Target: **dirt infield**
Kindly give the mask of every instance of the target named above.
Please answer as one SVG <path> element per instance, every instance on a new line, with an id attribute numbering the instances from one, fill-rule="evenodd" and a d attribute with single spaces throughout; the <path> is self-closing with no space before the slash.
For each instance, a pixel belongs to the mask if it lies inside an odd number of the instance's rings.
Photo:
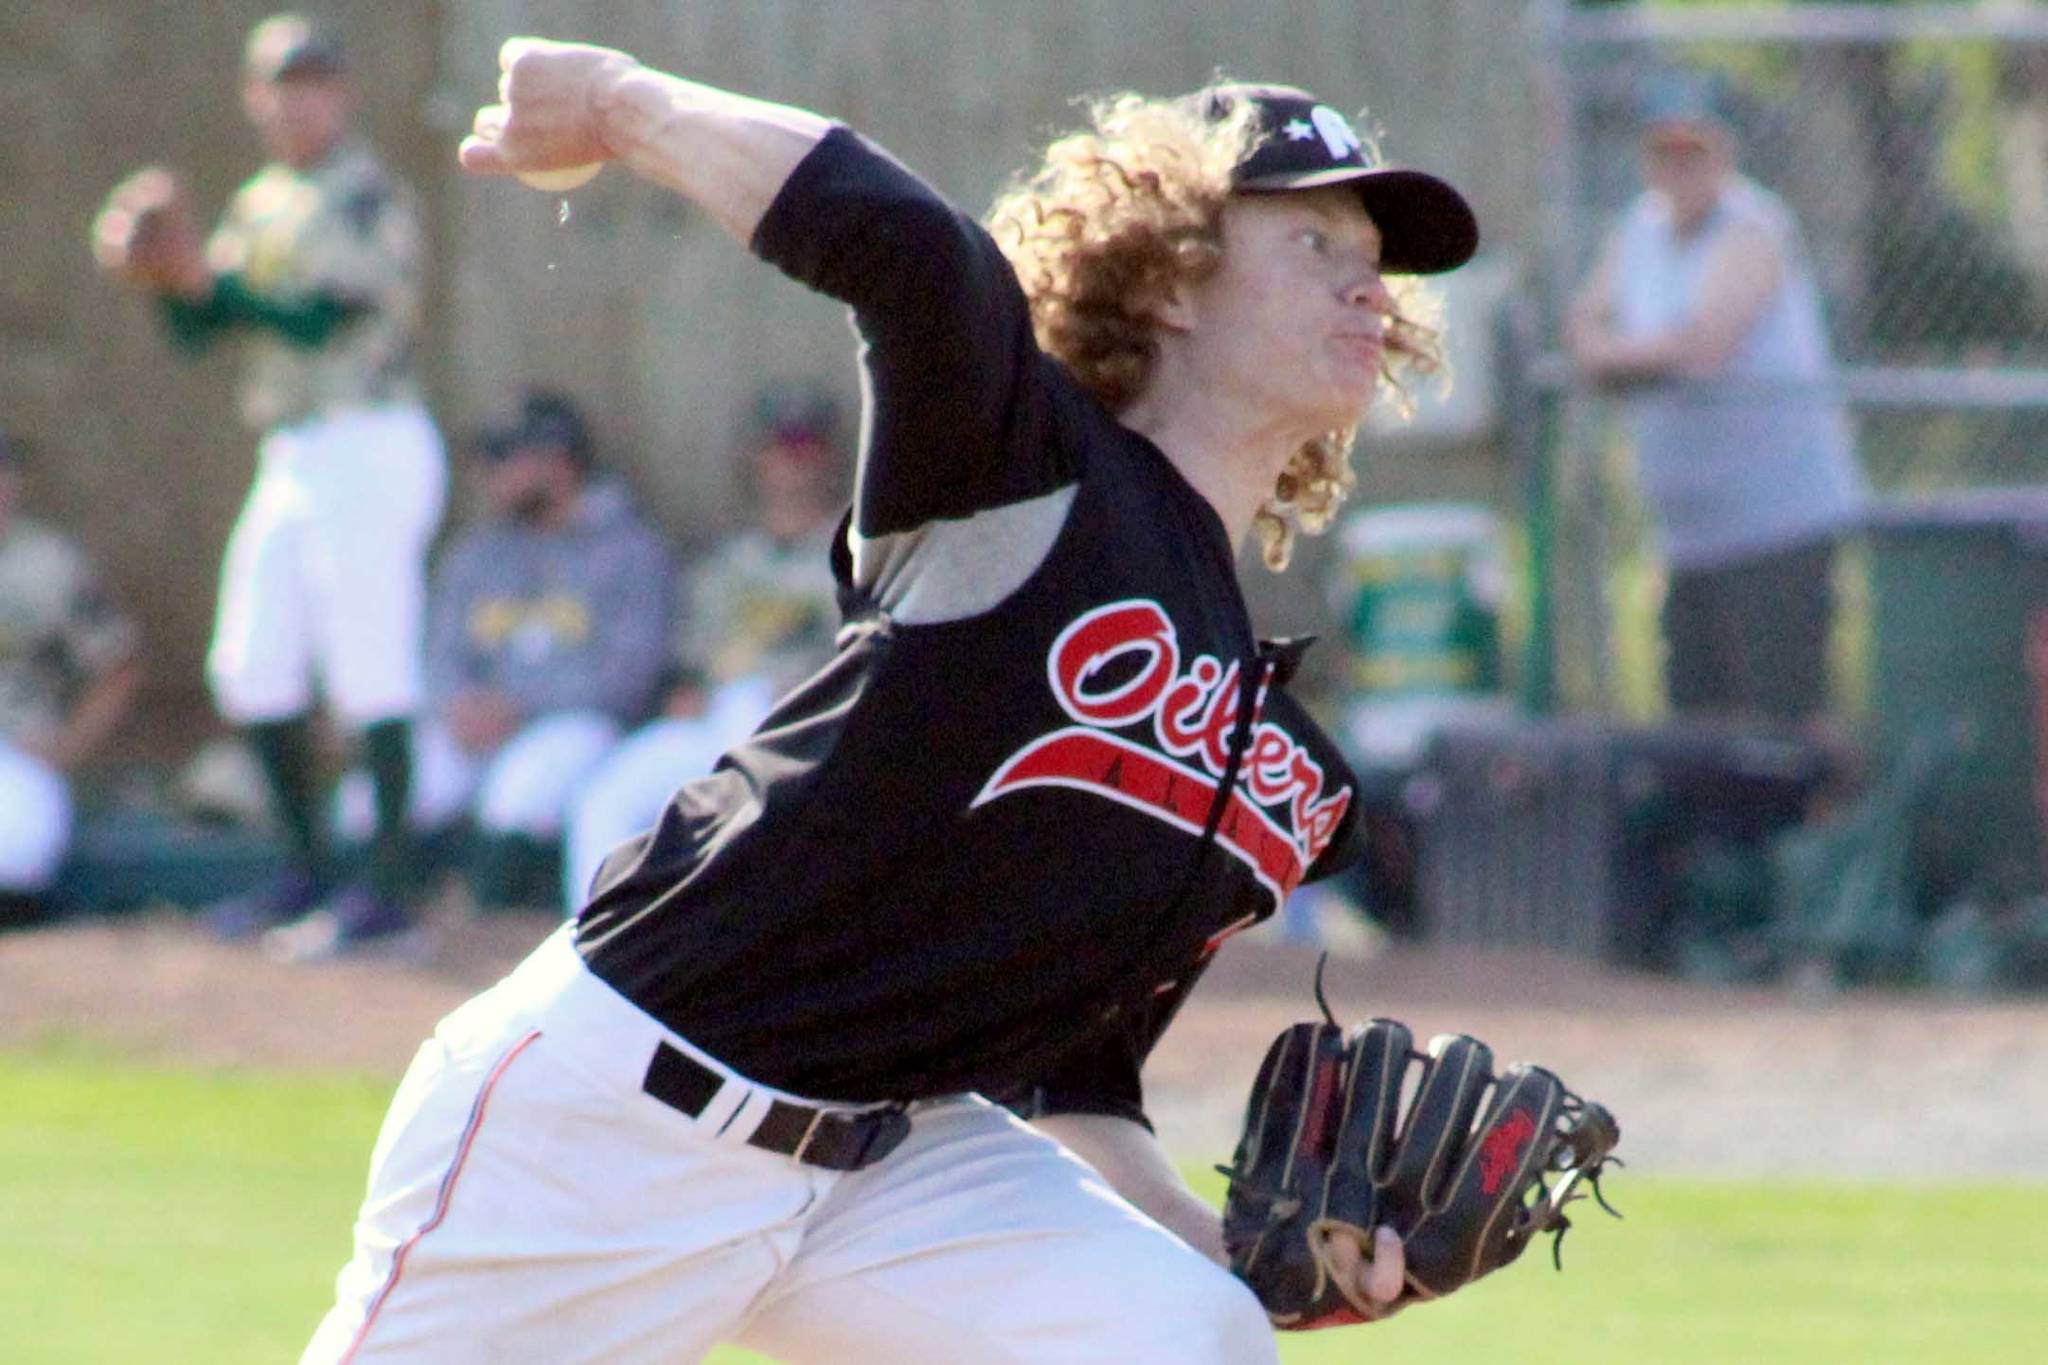
<path id="1" fill-rule="evenodd" d="M 1924 995 L 1864 993 L 1819 996 L 1689 986 L 1552 958 L 1362 945 L 1330 962 L 1329 997 L 1342 1018 L 1384 1014 L 1403 1019 L 1420 1035 L 1456 1029 L 1484 1037 L 1502 1057 L 1541 1060 L 1620 1115 L 1633 1170 L 1866 1176 L 2048 1176 L 2048 1000 L 1952 1001 Z M 61 926 L 0 937 L 0 1044 L 50 1037 L 84 1038 L 144 1057 L 208 1064 L 341 1068 L 394 1075 L 439 1014 L 504 971 L 552 926 L 543 916 L 444 917 L 423 960 L 291 968 L 205 940 L 174 914 Z M 1227 1155 L 1244 1089 L 1270 1036 L 1309 1009 L 1314 953 L 1250 935 L 1230 944 L 1153 1061 L 1147 1085 L 1162 1133 L 1177 1151 Z"/>

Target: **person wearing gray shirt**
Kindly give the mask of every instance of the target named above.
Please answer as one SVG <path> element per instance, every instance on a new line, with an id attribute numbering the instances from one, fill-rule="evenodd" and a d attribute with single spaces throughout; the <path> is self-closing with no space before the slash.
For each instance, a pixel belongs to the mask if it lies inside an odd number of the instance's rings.
<path id="1" fill-rule="evenodd" d="M 1733 140 L 1704 82 L 1672 78 L 1655 86 L 1644 100 L 1641 151 L 1646 190 L 1625 212 L 1569 313 L 1565 341 L 1581 378 L 1623 393 L 1644 498 L 1668 571 L 1663 617 L 1667 692 L 1673 709 L 1797 724 L 1826 710 L 1834 542 L 1859 518 L 1866 494 L 1845 409 L 1830 383 L 1833 361 L 1816 288 L 1797 225 L 1782 201 L 1736 171 Z"/>

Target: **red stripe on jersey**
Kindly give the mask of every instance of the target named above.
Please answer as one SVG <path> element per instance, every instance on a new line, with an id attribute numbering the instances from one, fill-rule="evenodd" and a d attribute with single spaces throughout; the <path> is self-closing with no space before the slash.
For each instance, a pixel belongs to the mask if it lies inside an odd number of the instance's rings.
<path id="1" fill-rule="evenodd" d="M 1070 727 L 1037 739 L 1009 759 L 988 782 L 973 804 L 979 806 L 1012 792 L 1036 786 L 1059 786 L 1093 793 L 1146 813 L 1186 832 L 1201 834 L 1218 784 L 1206 774 L 1167 760 L 1148 748 L 1089 728 Z M 1303 851 L 1267 813 L 1233 790 L 1218 829 L 1217 841 L 1247 866 L 1278 903 L 1301 882 L 1308 863 Z"/>

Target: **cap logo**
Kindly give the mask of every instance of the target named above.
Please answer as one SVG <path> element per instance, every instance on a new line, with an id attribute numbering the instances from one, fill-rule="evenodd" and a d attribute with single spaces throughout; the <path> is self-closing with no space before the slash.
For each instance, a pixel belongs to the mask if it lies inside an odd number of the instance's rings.
<path id="1" fill-rule="evenodd" d="M 1312 110 L 1306 123 L 1299 119 L 1291 121 L 1284 130 L 1291 141 L 1304 141 L 1319 135 L 1332 161 L 1341 161 L 1362 151 L 1363 143 L 1343 115 L 1329 106 L 1318 104 Z"/>

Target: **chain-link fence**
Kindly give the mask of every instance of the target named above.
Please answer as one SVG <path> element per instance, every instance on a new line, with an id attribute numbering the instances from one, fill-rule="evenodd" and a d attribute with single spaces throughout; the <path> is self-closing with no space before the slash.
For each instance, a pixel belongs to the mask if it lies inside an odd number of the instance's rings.
<path id="1" fill-rule="evenodd" d="M 1637 146 L 1643 91 L 1674 76 L 1715 90 L 1714 105 L 1735 136 L 1742 172 L 1782 198 L 1804 231 L 1838 366 L 1826 383 L 1850 403 L 1861 464 L 1881 493 L 2048 483 L 2048 6 L 2028 0 L 1977 3 L 1585 4 L 1538 0 L 1531 6 L 1549 121 L 1541 336 L 1556 338 L 1568 298 L 1591 266 L 1607 231 L 1641 186 Z M 1556 558 L 1551 566 L 1566 692 L 1582 702 L 1627 708 L 1628 640 L 1607 638 L 1613 594 L 1652 593 L 1627 577 L 1643 537 L 1624 442 L 1616 439 L 1615 404 L 1573 382 L 1555 356 L 1535 367 L 1538 387 L 1563 404 L 1548 428 L 1549 483 L 1536 493 L 1556 498 Z"/>

